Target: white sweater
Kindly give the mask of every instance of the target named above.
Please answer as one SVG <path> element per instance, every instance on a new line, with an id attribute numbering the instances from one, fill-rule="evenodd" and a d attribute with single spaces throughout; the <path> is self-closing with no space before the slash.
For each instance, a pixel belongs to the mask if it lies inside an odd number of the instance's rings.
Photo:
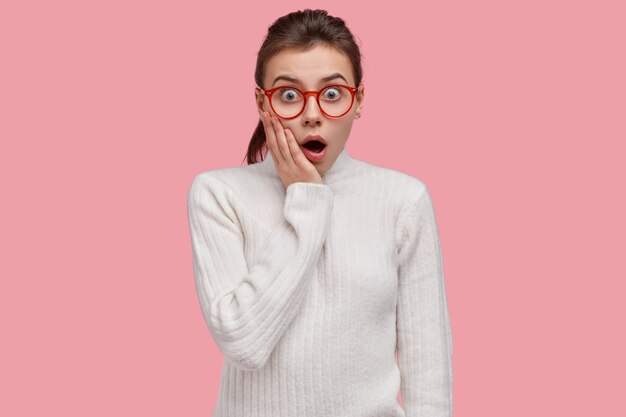
<path id="1" fill-rule="evenodd" d="M 269 152 L 261 163 L 206 171 L 195 176 L 188 193 L 188 210 L 196 286 L 201 310 L 213 338 L 225 357 L 217 403 L 212 417 L 381 417 L 385 416 L 438 417 L 452 416 L 452 343 L 440 243 L 432 201 L 424 183 L 409 175 L 352 158 L 345 147 L 332 167 L 323 177 L 325 184 L 297 182 L 284 188 Z M 404 408 L 397 402 L 398 389 L 402 395 Z"/>

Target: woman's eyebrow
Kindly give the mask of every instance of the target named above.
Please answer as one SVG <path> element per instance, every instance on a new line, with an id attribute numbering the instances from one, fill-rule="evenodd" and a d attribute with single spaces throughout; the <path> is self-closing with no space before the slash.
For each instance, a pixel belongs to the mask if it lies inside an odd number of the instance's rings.
<path id="1" fill-rule="evenodd" d="M 285 75 L 281 75 L 277 77 L 276 77 L 272 85 L 273 86 L 275 85 L 277 81 L 282 80 L 284 80 L 295 83 L 301 83 L 301 81 L 296 78 L 289 76 Z M 324 77 L 320 79 L 321 82 L 325 82 L 338 78 L 342 78 L 347 85 L 348 82 L 344 76 L 343 76 L 339 73 L 334 73 L 334 74 Z"/>

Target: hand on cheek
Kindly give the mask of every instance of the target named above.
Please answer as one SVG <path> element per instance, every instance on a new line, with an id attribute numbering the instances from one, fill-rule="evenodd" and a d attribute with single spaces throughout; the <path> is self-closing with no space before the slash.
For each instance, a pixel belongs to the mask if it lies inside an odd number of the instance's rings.
<path id="1" fill-rule="evenodd" d="M 265 111 L 259 111 L 266 135 L 266 140 L 267 146 L 283 183 L 286 189 L 291 184 L 295 182 L 306 182 L 324 184 L 323 180 L 314 165 L 306 158 L 292 133 L 289 129 L 285 129 L 279 119 Z"/>

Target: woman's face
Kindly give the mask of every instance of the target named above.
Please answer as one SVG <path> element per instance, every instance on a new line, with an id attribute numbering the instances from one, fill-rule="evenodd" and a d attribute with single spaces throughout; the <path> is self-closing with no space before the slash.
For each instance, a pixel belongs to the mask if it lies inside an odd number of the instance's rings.
<path id="1" fill-rule="evenodd" d="M 294 86 L 303 91 L 318 91 L 327 85 L 338 84 L 355 87 L 355 83 L 351 64 L 348 58 L 335 49 L 324 46 L 317 46 L 306 51 L 301 51 L 293 49 L 285 49 L 270 59 L 266 64 L 265 71 L 264 88 L 269 89 L 280 86 Z M 320 109 L 314 96 L 307 96 L 305 109 L 298 117 L 291 119 L 283 119 L 277 116 L 283 127 L 292 131 L 298 144 L 301 144 L 308 135 L 318 135 L 324 138 L 327 144 L 326 156 L 320 161 L 312 162 L 321 176 L 331 168 L 348 139 L 356 113 L 361 112 L 365 86 L 361 83 L 358 88 L 352 107 L 346 114 L 338 118 L 331 118 L 324 115 Z M 258 86 L 255 90 L 256 103 L 258 107 L 276 116 L 270 105 L 268 97 L 261 93 Z M 343 76 L 322 82 L 323 78 L 337 73 Z M 280 76 L 284 76 L 299 80 L 291 81 L 276 78 Z"/>

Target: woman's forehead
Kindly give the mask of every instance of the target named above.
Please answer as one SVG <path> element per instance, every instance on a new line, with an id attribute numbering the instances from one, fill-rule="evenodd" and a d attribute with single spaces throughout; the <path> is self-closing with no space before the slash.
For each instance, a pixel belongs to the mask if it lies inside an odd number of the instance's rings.
<path id="1" fill-rule="evenodd" d="M 265 81 L 269 89 L 280 79 L 305 85 L 316 85 L 326 82 L 330 76 L 339 75 L 347 80 L 345 82 L 341 77 L 334 78 L 334 81 L 352 83 L 352 77 L 351 64 L 347 57 L 335 49 L 324 47 L 316 47 L 306 51 L 291 49 L 287 49 L 280 52 L 269 60 L 266 67 Z"/>

